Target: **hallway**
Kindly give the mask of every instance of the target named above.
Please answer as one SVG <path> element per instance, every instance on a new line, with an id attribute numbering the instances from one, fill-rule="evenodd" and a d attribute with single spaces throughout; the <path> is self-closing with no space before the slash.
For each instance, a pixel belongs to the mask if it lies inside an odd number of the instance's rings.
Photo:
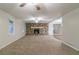
<path id="1" fill-rule="evenodd" d="M 29 55 L 39 55 L 37 54 L 42 55 L 49 55 L 47 54 L 54 55 L 61 55 L 64 54 L 62 55 L 66 54 L 69 55 L 67 54 L 71 55 L 69 54 L 75 54 L 76 52 L 72 49 L 68 47 L 61 43 L 62 42 L 58 40 L 51 36 L 43 35 L 35 35 L 37 36 L 33 35 L 28 35 L 16 41 L 4 48 L 0 50 L 0 54 L 5 55 L 26 55 L 24 54 Z"/>

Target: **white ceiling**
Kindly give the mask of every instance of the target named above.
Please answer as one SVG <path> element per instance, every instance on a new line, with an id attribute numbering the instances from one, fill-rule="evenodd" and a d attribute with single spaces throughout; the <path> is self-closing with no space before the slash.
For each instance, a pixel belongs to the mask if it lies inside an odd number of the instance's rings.
<path id="1" fill-rule="evenodd" d="M 35 7 L 35 5 L 27 4 L 25 4 L 27 5 L 23 7 L 19 7 L 20 3 L 0 3 L 0 9 L 1 9 L 9 13 L 17 18 L 22 19 L 27 21 L 25 22 L 30 22 L 30 23 L 35 21 L 29 20 L 29 18 L 33 16 L 34 17 L 41 17 L 45 19 L 46 20 L 41 20 L 40 23 L 47 23 L 51 21 L 55 18 L 62 16 L 71 11 L 77 8 L 79 8 L 79 3 L 40 3 L 36 4 L 39 5 L 41 9 L 40 11 L 37 11 Z"/>

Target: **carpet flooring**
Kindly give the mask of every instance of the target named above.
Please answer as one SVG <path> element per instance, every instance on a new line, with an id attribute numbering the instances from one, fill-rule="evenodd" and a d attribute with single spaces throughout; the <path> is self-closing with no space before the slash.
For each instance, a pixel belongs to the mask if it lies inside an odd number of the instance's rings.
<path id="1" fill-rule="evenodd" d="M 62 43 L 61 41 L 56 39 L 52 36 L 42 35 L 28 35 L 14 42 L 0 50 L 0 55 L 69 55 L 78 54 L 76 51 L 69 47 L 63 44 Z"/>

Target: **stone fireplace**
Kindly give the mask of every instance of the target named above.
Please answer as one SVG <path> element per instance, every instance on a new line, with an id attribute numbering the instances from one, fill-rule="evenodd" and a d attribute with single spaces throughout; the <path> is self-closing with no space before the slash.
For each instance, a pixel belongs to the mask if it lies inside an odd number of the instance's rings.
<path id="1" fill-rule="evenodd" d="M 32 35 L 36 34 L 43 35 L 47 35 L 48 33 L 48 27 L 47 23 L 26 23 L 26 34 L 31 34 L 29 35 L 34 34 Z"/>

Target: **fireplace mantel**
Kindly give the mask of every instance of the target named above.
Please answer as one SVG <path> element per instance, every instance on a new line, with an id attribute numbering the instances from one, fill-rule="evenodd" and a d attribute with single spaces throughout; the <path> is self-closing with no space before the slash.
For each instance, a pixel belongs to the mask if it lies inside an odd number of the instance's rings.
<path id="1" fill-rule="evenodd" d="M 36 29 L 45 28 L 43 27 L 32 27 L 30 28 Z"/>

